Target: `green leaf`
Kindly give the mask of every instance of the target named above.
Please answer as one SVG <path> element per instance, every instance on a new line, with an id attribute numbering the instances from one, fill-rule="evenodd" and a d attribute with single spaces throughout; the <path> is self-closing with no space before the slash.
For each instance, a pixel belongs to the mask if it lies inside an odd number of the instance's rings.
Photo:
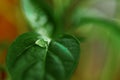
<path id="1" fill-rule="evenodd" d="M 40 75 L 38 76 L 42 76 L 44 73 L 43 68 L 44 70 L 45 61 L 45 57 L 47 53 L 47 49 L 46 47 L 42 47 L 38 45 L 35 44 L 36 41 L 40 39 L 42 39 L 40 35 L 36 33 L 32 32 L 33 33 L 26 33 L 18 37 L 13 43 L 10 47 L 8 51 L 7 60 L 7 65 L 8 71 L 9 71 L 11 75 L 13 80 L 23 80 L 23 75 L 25 76 L 29 75 L 25 73 L 27 72 L 25 71 L 29 70 L 30 66 L 33 67 L 32 69 L 33 71 L 35 67 L 36 68 L 39 68 L 37 69 L 41 71 Z M 35 71 L 36 73 L 36 74 L 40 74 L 38 73 L 37 72 L 39 71 Z M 41 78 L 42 80 L 42 77 Z"/>
<path id="2" fill-rule="evenodd" d="M 64 36 L 56 40 L 52 40 L 48 45 L 47 41 L 44 40 L 41 36 L 36 33 L 32 33 L 34 32 L 30 33 L 26 33 L 18 37 L 13 43 L 10 47 L 8 52 L 7 59 L 7 67 L 10 74 L 11 74 L 12 80 L 69 80 L 71 76 L 75 70 L 77 66 L 79 58 L 80 49 L 80 45 L 78 41 L 73 36 L 67 35 Z"/>
<path id="3" fill-rule="evenodd" d="M 80 56 L 79 57 L 80 53 L 79 55 L 80 51 L 80 45 L 78 41 L 73 37 L 68 35 L 64 36 L 59 39 L 55 41 L 51 41 L 50 45 L 49 45 L 47 58 L 46 62 L 47 61 L 46 63 L 48 63 L 45 65 L 50 67 L 47 67 L 48 73 L 51 74 L 52 72 L 52 76 L 55 76 L 55 80 L 69 80 L 69 79 L 73 73 L 76 68 L 76 67 L 78 63 L 79 58 Z M 54 64 L 54 66 L 52 65 L 50 64 Z M 52 56 L 53 58 L 53 59 L 51 58 Z"/>
<path id="4" fill-rule="evenodd" d="M 113 20 L 109 20 L 101 18 L 97 18 L 87 17 L 82 17 L 79 22 L 78 28 L 80 26 L 82 26 L 88 24 L 98 25 L 103 28 L 111 32 L 112 33 L 114 33 L 112 34 L 119 37 L 120 35 L 120 27 L 119 29 L 120 26 L 117 22 Z"/>

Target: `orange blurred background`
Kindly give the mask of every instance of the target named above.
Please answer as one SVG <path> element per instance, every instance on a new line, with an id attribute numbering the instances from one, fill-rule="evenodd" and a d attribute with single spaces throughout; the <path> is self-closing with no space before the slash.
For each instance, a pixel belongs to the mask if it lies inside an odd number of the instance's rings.
<path id="1" fill-rule="evenodd" d="M 22 33 L 26 31 L 27 31 L 27 27 L 25 27 L 26 25 L 22 14 L 21 14 L 18 2 L 20 1 L 16 0 L 1 0 L 0 3 L 0 80 L 6 80 L 4 76 L 5 76 L 4 69 L 5 64 L 5 60 L 7 49 L 10 44 L 16 37 L 17 36 Z"/>

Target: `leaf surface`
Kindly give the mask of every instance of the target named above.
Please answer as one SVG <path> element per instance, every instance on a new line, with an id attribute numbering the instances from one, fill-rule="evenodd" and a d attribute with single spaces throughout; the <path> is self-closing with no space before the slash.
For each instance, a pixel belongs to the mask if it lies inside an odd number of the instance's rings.
<path id="1" fill-rule="evenodd" d="M 75 70 L 77 66 L 79 58 L 80 49 L 80 45 L 77 39 L 76 39 L 72 36 L 68 35 L 62 36 L 64 37 L 59 38 L 56 40 L 52 40 L 49 44 L 49 46 L 47 43 L 39 34 L 35 33 L 30 33 L 30 32 L 22 35 L 17 38 L 10 47 L 8 52 L 7 59 L 7 67 L 10 74 L 11 74 L 12 80 L 69 80 L 71 76 Z M 40 42 L 37 42 L 38 41 Z"/>

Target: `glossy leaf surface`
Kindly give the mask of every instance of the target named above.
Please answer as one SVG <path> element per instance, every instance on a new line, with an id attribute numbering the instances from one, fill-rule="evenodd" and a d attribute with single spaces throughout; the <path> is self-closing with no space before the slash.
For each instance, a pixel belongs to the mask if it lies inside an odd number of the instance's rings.
<path id="1" fill-rule="evenodd" d="M 64 36 L 56 40 L 52 40 L 49 44 L 49 46 L 47 43 L 39 34 L 35 33 L 30 33 L 30 32 L 22 35 L 17 38 L 10 47 L 8 52 L 7 59 L 7 65 L 9 73 L 11 74 L 12 80 L 69 80 L 72 74 L 76 68 L 78 63 L 80 50 L 80 45 L 78 41 L 73 36 L 67 35 Z"/>

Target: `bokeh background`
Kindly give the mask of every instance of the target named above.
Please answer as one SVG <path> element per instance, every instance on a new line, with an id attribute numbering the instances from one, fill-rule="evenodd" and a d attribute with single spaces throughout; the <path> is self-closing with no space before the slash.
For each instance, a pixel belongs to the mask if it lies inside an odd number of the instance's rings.
<path id="1" fill-rule="evenodd" d="M 81 4 L 75 12 L 75 14 L 73 20 L 75 19 L 76 24 L 77 23 L 77 19 L 81 17 L 85 17 L 91 18 L 87 20 L 89 21 L 84 20 L 86 21 L 83 20 L 83 25 L 82 25 L 74 30 L 73 34 L 77 35 L 83 38 L 85 40 L 81 41 L 81 54 L 79 64 L 71 80 L 120 80 L 120 33 L 119 24 L 120 26 L 120 0 L 80 0 L 81 2 Z M 30 30 L 28 26 L 29 25 L 23 12 L 21 9 L 19 0 L 0 0 L 0 80 L 10 80 L 10 77 L 6 69 L 6 65 L 5 62 L 7 51 L 9 46 L 16 37 L 21 34 Z M 32 15 L 32 13 L 29 13 L 29 15 Z M 60 0 L 64 2 L 65 0 L 62 0 Z M 60 2 L 57 2 L 56 0 L 56 4 Z M 69 1 L 70 0 L 66 0 L 67 1 Z"/>
<path id="2" fill-rule="evenodd" d="M 0 80 L 9 80 L 8 77 L 5 64 L 6 54 L 9 46 L 14 39 L 20 34 L 27 31 L 26 22 L 25 24 L 24 18 L 21 13 L 20 8 L 19 10 L 19 5 L 18 0 L 0 0 Z"/>

